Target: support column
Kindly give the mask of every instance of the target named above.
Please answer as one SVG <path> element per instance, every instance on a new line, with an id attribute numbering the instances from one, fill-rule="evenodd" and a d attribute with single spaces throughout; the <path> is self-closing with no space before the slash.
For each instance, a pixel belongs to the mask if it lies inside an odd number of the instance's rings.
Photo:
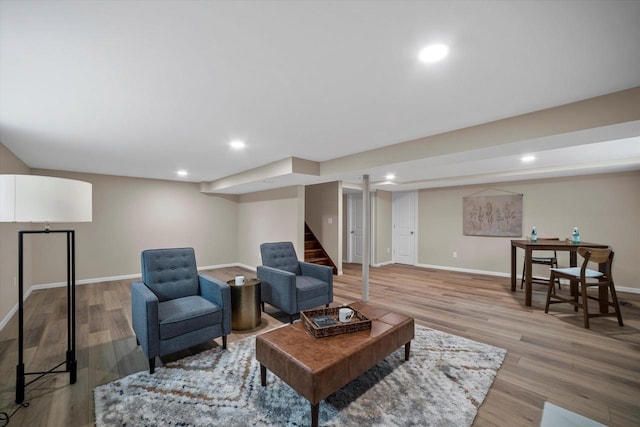
<path id="1" fill-rule="evenodd" d="M 370 233 L 371 209 L 369 185 L 369 175 L 363 175 L 363 237 L 362 242 L 363 248 L 362 271 L 363 288 L 362 293 L 362 300 L 366 302 L 369 301 L 369 276 L 370 254 Z"/>

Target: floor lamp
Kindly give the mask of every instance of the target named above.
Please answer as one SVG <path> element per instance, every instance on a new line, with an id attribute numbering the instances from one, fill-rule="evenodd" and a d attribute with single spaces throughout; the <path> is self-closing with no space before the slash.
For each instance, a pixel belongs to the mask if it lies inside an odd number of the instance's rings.
<path id="1" fill-rule="evenodd" d="M 70 373 L 70 384 L 76 383 L 77 371 L 77 362 L 75 352 L 75 230 L 50 230 L 49 223 L 88 222 L 92 221 L 92 184 L 85 182 L 61 178 L 30 175 L 16 175 L 0 174 L 0 222 L 31 223 L 44 223 L 44 229 L 37 229 L 22 230 L 18 232 L 18 363 L 16 367 L 16 403 L 23 403 L 26 386 L 51 373 Z M 66 234 L 67 286 L 67 350 L 65 360 L 47 371 L 39 372 L 26 372 L 24 362 L 24 314 L 23 309 L 24 271 L 24 236 L 32 234 L 53 234 Z M 37 377 L 27 383 L 26 378 L 32 375 Z"/>

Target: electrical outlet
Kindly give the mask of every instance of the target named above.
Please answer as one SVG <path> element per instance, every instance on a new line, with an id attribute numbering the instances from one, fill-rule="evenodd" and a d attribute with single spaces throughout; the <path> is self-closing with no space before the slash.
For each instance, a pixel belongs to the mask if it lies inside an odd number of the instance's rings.
<path id="1" fill-rule="evenodd" d="M 452 251 L 454 252 L 452 254 L 453 258 L 457 258 L 458 255 L 456 251 Z"/>

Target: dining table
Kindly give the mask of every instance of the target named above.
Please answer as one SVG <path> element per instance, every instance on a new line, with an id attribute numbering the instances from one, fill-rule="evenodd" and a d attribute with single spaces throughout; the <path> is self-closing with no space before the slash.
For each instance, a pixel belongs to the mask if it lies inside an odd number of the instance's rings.
<path id="1" fill-rule="evenodd" d="M 520 240 L 511 240 L 511 291 L 516 292 L 517 270 L 517 248 L 523 249 L 525 257 L 525 280 L 524 284 L 525 294 L 525 306 L 532 306 L 532 255 L 533 251 L 541 250 L 546 251 L 569 252 L 569 259 L 570 267 L 577 267 L 577 251 L 579 247 L 608 248 L 611 246 L 605 244 L 585 242 L 575 243 L 570 240 L 541 240 L 534 241 L 527 239 Z M 599 307 L 601 313 L 608 313 L 608 288 L 602 285 L 599 289 Z M 604 272 L 605 264 L 599 264 L 599 270 Z M 571 287 L 572 293 L 577 291 L 572 283 Z"/>

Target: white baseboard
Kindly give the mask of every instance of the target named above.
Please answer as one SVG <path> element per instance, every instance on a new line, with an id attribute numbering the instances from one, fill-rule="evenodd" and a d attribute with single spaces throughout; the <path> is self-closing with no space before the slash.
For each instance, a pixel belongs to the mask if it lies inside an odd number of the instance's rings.
<path id="1" fill-rule="evenodd" d="M 3 329 L 15 313 L 17 312 L 18 308 L 18 304 L 17 304 L 12 307 L 4 318 L 0 322 L 0 331 L 3 330 Z"/>
<path id="2" fill-rule="evenodd" d="M 416 267 L 451 271 L 467 273 L 476 274 L 504 277 L 510 278 L 512 274 L 501 272 L 495 272 L 479 270 L 460 268 L 454 267 L 433 265 L 427 264 L 415 264 Z M 636 294 L 640 294 L 640 288 L 636 288 L 622 285 L 617 285 L 616 283 L 615 287 L 617 292 L 624 292 Z"/>
<path id="3" fill-rule="evenodd" d="M 97 278 L 76 280 L 76 285 L 83 285 L 111 281 L 122 280 L 141 279 L 141 273 L 137 273 L 135 274 L 130 274 L 115 276 Z M 23 301 L 26 301 L 33 291 L 67 286 L 67 281 L 62 282 L 57 282 L 42 284 L 31 285 L 24 294 Z M 239 267 L 254 271 L 257 269 L 251 266 L 239 263 L 228 263 L 230 264 L 213 265 L 201 267 L 198 267 L 198 271 L 209 270 L 230 267 Z M 5 327 L 12 317 L 18 310 L 18 304 L 16 303 L 9 311 L 5 317 L 0 322 L 0 331 Z"/>
<path id="4" fill-rule="evenodd" d="M 372 264 L 372 267 L 377 267 L 375 268 L 381 267 L 386 265 L 390 265 L 395 263 L 392 261 L 387 261 L 380 263 Z"/>
<path id="5" fill-rule="evenodd" d="M 454 267 L 444 266 L 425 264 L 416 264 L 415 267 L 443 270 L 474 274 L 488 275 L 492 276 L 507 277 L 511 277 L 510 273 L 498 272 L 470 269 Z"/>
<path id="6" fill-rule="evenodd" d="M 254 266 L 252 266 L 240 263 L 235 263 L 233 264 L 226 265 L 223 267 L 240 267 L 254 272 L 258 269 Z M 212 269 L 221 268 L 224 266 L 208 266 L 210 267 L 206 267 L 206 269 Z"/>
<path id="7" fill-rule="evenodd" d="M 416 264 L 415 267 L 452 271 L 466 273 L 486 275 L 502 277 L 510 277 L 510 273 L 496 272 L 435 265 L 425 264 Z M 142 276 L 139 274 L 131 274 L 116 276 L 88 279 L 77 280 L 75 285 L 81 285 L 97 283 L 108 281 L 125 280 L 140 278 Z M 33 291 L 66 286 L 68 282 L 57 282 L 45 284 L 32 285 L 24 294 L 25 302 Z M 214 265 L 199 267 L 198 271 L 208 270 L 231 267 L 240 267 L 252 271 L 256 271 L 256 267 L 240 263 L 227 263 L 229 264 Z M 0 322 L 0 331 L 4 328 L 18 309 L 18 304 L 15 304 Z M 624 292 L 636 294 L 640 294 L 640 289 L 626 286 L 620 286 L 616 285 L 617 292 Z M 374 267 L 381 267 L 385 265 L 393 264 L 393 261 L 372 265 Z M 337 274 L 342 276 L 342 270 Z"/>
<path id="8" fill-rule="evenodd" d="M 615 285 L 615 288 L 617 293 L 622 292 L 637 294 L 640 294 L 640 289 L 622 286 Z"/>

